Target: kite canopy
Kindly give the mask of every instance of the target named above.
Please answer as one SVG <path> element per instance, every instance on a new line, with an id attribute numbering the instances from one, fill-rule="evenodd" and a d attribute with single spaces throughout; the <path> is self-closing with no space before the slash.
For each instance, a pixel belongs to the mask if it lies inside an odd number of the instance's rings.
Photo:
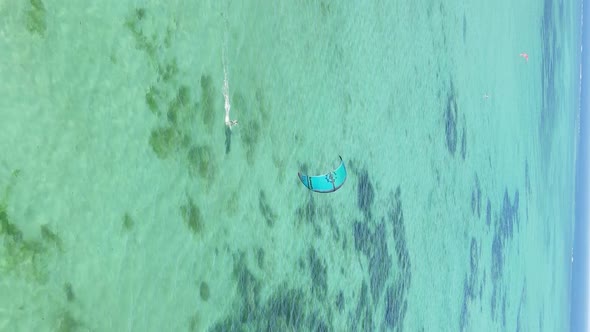
<path id="1" fill-rule="evenodd" d="M 344 183 L 346 179 L 347 175 L 346 169 L 341 156 L 339 156 L 340 160 L 340 165 L 333 171 L 323 175 L 313 176 L 304 175 L 300 173 L 297 173 L 302 183 L 309 189 L 316 192 L 323 193 L 328 193 L 333 192 L 339 189 Z"/>

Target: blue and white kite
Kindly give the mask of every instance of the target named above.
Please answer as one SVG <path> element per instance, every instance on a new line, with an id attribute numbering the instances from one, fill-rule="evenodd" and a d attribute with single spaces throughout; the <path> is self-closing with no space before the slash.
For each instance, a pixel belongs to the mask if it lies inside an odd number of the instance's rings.
<path id="1" fill-rule="evenodd" d="M 339 156 L 340 160 L 340 165 L 333 171 L 323 175 L 313 176 L 304 175 L 300 173 L 298 173 L 299 178 L 304 185 L 309 189 L 316 192 L 323 193 L 328 193 L 333 192 L 339 189 L 344 183 L 346 179 L 347 175 L 346 169 L 341 156 Z"/>

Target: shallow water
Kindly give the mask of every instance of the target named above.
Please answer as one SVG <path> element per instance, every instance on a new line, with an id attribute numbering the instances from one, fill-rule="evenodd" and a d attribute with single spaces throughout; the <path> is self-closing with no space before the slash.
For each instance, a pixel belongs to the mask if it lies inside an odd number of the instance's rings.
<path id="1" fill-rule="evenodd" d="M 406 330 L 565 330 L 568 325 L 573 192 L 575 94 L 577 83 L 574 41 L 577 6 L 563 2 L 442 2 L 420 1 L 341 4 L 317 1 L 290 2 L 131 2 L 107 1 L 99 5 L 33 0 L 19 3 L 0 0 L 0 294 L 0 330 L 15 331 L 143 331 L 310 330 L 333 331 Z M 298 170 L 314 173 L 328 171 L 340 154 L 350 174 L 344 186 L 333 194 L 311 194 L 297 179 Z M 231 119 L 239 122 L 229 130 L 225 124 L 224 80 L 227 76 Z"/>

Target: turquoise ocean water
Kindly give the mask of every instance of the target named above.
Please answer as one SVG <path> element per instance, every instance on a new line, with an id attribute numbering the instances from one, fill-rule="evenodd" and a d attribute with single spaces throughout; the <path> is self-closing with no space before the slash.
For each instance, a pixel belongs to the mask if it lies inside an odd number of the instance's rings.
<path id="1" fill-rule="evenodd" d="M 85 2 L 0 0 L 0 331 L 239 331 L 243 330 L 304 331 L 458 331 L 564 331 L 569 325 L 569 285 L 572 243 L 574 146 L 576 141 L 578 4 L 554 1 L 370 1 L 350 2 L 310 1 L 119 1 Z M 315 173 L 329 170 L 341 154 L 350 174 L 343 188 L 332 194 L 312 194 L 296 179 L 299 170 Z M 224 78 L 229 86 L 230 118 L 239 122 L 230 131 L 224 124 Z"/>

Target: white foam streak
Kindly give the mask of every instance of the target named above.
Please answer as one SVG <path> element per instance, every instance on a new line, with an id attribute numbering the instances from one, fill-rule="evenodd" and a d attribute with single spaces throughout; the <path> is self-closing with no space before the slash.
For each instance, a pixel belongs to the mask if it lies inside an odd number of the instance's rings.
<path id="1" fill-rule="evenodd" d="M 225 52 L 225 47 L 222 51 L 222 59 L 224 74 L 224 81 L 222 91 L 224 98 L 225 116 L 224 121 L 225 119 L 225 125 L 229 127 L 230 129 L 238 123 L 237 120 L 230 120 L 230 113 L 231 107 L 229 93 L 229 82 Z"/>

